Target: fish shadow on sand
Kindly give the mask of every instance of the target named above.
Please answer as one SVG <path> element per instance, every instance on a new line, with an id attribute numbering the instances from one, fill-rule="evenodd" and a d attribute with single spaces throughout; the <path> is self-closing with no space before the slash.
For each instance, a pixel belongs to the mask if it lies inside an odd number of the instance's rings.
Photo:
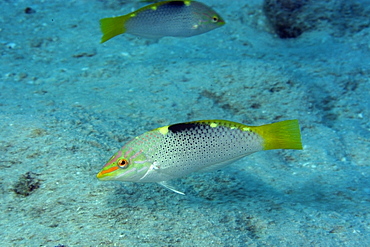
<path id="1" fill-rule="evenodd" d="M 355 210 L 363 210 L 365 206 L 358 203 L 365 198 L 361 189 L 353 186 L 348 186 L 349 182 L 344 181 L 340 184 L 320 183 L 320 178 L 307 182 L 297 181 L 294 187 L 287 188 L 283 187 L 272 186 L 265 183 L 259 178 L 246 172 L 241 172 L 234 169 L 232 170 L 222 170 L 210 173 L 195 174 L 185 178 L 171 181 L 171 185 L 185 192 L 185 196 L 179 195 L 156 184 L 150 183 L 122 183 L 116 186 L 114 192 L 108 197 L 108 206 L 116 207 L 129 204 L 129 207 L 146 204 L 150 207 L 150 205 L 177 205 L 181 208 L 181 204 L 192 204 L 231 205 L 247 205 L 260 208 L 266 210 L 281 210 L 292 207 L 313 208 L 320 211 L 344 210 L 348 209 Z M 366 199 L 370 201 L 369 194 Z"/>

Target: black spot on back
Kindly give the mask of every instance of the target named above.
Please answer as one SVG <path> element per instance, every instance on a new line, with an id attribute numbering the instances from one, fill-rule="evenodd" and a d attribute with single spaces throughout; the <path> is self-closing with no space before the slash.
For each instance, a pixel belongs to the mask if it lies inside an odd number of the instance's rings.
<path id="1" fill-rule="evenodd" d="M 196 128 L 200 125 L 199 124 L 193 123 L 178 123 L 180 124 L 175 124 L 168 127 L 168 129 L 174 133 L 182 132 L 187 130 L 191 130 Z"/>
<path id="2" fill-rule="evenodd" d="M 165 5 L 177 7 L 181 7 L 185 5 L 184 1 L 174 1 L 170 2 L 166 4 Z"/>

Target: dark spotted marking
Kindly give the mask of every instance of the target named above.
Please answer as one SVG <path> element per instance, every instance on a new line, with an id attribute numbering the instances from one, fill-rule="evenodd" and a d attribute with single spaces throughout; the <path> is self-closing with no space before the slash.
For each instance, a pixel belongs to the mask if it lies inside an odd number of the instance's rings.
<path id="1" fill-rule="evenodd" d="M 174 2 L 170 2 L 165 5 L 172 6 L 181 7 L 185 5 L 184 1 L 172 1 Z"/>
<path id="2" fill-rule="evenodd" d="M 185 131 L 190 130 L 196 129 L 200 124 L 194 123 L 178 123 L 180 124 L 175 124 L 168 127 L 169 130 L 174 133 L 177 133 Z"/>

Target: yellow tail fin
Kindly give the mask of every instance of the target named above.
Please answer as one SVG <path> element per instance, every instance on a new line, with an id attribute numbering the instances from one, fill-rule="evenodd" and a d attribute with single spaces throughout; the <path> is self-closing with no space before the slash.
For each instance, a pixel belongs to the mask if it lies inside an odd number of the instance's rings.
<path id="1" fill-rule="evenodd" d="M 262 136 L 264 140 L 264 150 L 277 149 L 303 149 L 302 146 L 300 130 L 298 120 L 288 120 L 270 124 L 264 125 L 253 128 L 253 132 L 254 131 Z"/>
<path id="2" fill-rule="evenodd" d="M 126 30 L 124 26 L 125 22 L 130 18 L 125 15 L 126 16 L 120 16 L 116 17 L 106 18 L 100 20 L 100 24 L 101 30 L 103 34 L 101 41 L 101 43 L 103 43 L 112 38 L 120 34 L 123 34 Z"/>

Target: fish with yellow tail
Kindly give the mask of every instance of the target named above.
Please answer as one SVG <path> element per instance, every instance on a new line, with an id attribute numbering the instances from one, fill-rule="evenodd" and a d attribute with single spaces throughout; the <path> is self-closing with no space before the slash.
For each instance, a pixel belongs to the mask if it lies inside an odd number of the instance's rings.
<path id="1" fill-rule="evenodd" d="M 168 185 L 166 181 L 182 177 L 194 172 L 199 172 L 216 170 L 226 166 L 230 163 L 258 151 L 276 149 L 302 149 L 300 130 L 298 120 L 288 120 L 260 126 L 250 126 L 225 120 L 203 120 L 176 124 L 155 129 L 138 136 L 127 143 L 115 154 L 109 160 L 97 175 L 97 179 L 136 182 L 157 182 L 177 193 L 184 194 Z"/>
<path id="2" fill-rule="evenodd" d="M 120 34 L 127 33 L 148 38 L 160 38 L 165 36 L 182 37 L 188 37 L 201 34 L 222 26 L 226 22 L 214 10 L 202 3 L 194 1 L 161 1 L 163 2 L 154 3 L 144 7 L 126 15 L 115 17 L 101 19 L 100 22 L 101 30 L 103 34 L 101 41 L 102 43 Z"/>

